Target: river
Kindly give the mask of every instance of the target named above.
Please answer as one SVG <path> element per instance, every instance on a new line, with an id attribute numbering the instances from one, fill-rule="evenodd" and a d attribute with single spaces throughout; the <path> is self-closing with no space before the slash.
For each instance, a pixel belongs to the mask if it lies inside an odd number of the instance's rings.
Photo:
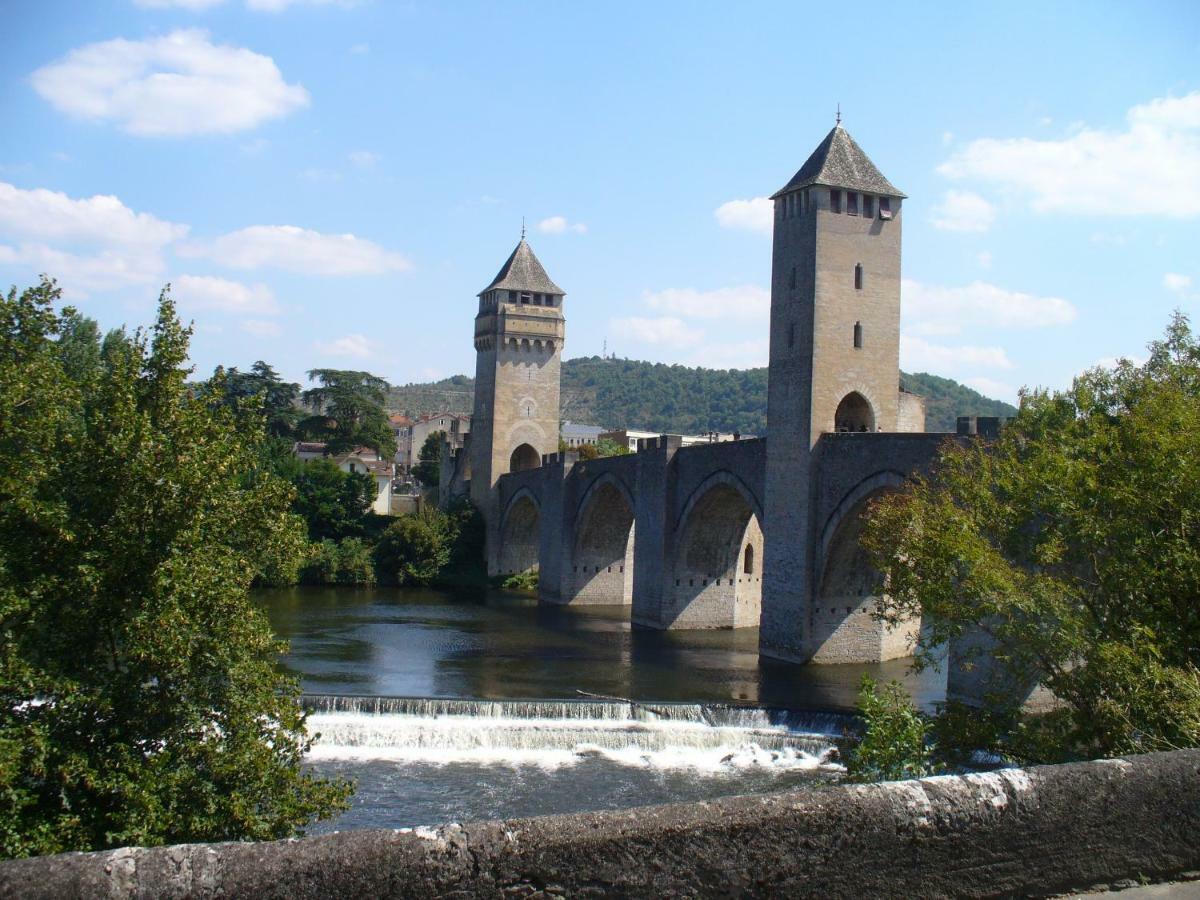
<path id="1" fill-rule="evenodd" d="M 291 643 L 283 664 L 300 678 L 310 709 L 309 730 L 320 734 L 307 761 L 320 773 L 354 776 L 358 784 L 353 808 L 338 820 L 316 826 L 314 832 L 360 827 L 408 827 L 442 822 L 578 811 L 781 789 L 838 777 L 834 739 L 844 730 L 862 674 L 902 681 L 923 707 L 941 698 L 945 682 L 935 673 L 911 675 L 905 661 L 859 666 L 802 666 L 759 659 L 756 630 L 660 632 L 630 627 L 627 607 L 540 607 L 532 597 L 501 591 L 467 594 L 408 588 L 304 588 L 259 592 L 275 631 Z"/>

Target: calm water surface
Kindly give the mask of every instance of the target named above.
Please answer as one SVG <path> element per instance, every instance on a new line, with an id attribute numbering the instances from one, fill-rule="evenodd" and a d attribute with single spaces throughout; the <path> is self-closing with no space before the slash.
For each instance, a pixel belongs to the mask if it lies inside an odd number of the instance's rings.
<path id="1" fill-rule="evenodd" d="M 872 665 L 802 666 L 758 658 L 758 629 L 711 631 L 658 631 L 630 627 L 628 607 L 540 607 L 533 598 L 507 592 L 468 595 L 414 588 L 298 588 L 260 592 L 275 631 L 292 644 L 284 665 L 300 676 L 307 693 L 480 698 L 573 698 L 582 692 L 634 699 L 736 702 L 809 709 L 852 709 L 861 674 L 903 681 L 916 701 L 925 707 L 944 696 L 944 674 L 911 675 L 904 660 Z"/>
<path id="2" fill-rule="evenodd" d="M 339 701 L 309 717 L 310 732 L 320 733 L 308 763 L 320 773 L 353 777 L 358 784 L 351 811 L 311 830 L 317 832 L 366 827 L 397 827 L 611 808 L 788 789 L 839 777 L 833 739 L 841 730 L 838 717 L 802 714 L 783 721 L 716 721 L 706 704 L 743 704 L 817 711 L 852 710 L 861 674 L 900 679 L 922 706 L 941 698 L 945 682 L 938 674 L 911 676 L 904 661 L 867 666 L 802 666 L 758 659 L 758 630 L 661 632 L 630 627 L 628 607 L 542 607 L 531 597 L 505 592 L 471 595 L 428 590 L 381 588 L 297 588 L 258 594 L 277 633 L 291 643 L 284 665 L 300 677 L 305 693 L 357 697 L 463 698 L 479 703 L 430 705 Z M 546 704 L 514 702 L 531 698 L 582 700 L 595 695 L 630 699 L 651 705 L 585 702 L 565 722 Z M 653 701 L 690 701 L 696 708 L 662 716 Z"/>

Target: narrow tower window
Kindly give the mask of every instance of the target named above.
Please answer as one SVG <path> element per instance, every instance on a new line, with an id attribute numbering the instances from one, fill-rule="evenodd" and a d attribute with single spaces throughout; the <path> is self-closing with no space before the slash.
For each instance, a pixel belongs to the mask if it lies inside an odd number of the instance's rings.
<path id="1" fill-rule="evenodd" d="M 853 346 L 858 349 L 861 349 L 863 345 L 863 330 L 860 322 L 856 322 L 854 326 L 853 335 Z"/>
<path id="2" fill-rule="evenodd" d="M 855 289 L 860 290 L 863 288 L 863 267 L 861 263 L 855 264 L 854 275 L 854 285 Z"/>
<path id="3" fill-rule="evenodd" d="M 746 574 L 753 574 L 754 568 L 754 547 L 748 543 L 745 548 L 744 556 L 743 573 Z"/>
<path id="4" fill-rule="evenodd" d="M 890 202 L 890 198 L 886 197 L 881 197 L 879 200 L 879 218 L 887 220 L 892 219 L 892 215 Z"/>
<path id="5" fill-rule="evenodd" d="M 858 215 L 858 193 L 848 192 L 847 195 L 847 213 L 850 215 Z"/>
<path id="6" fill-rule="evenodd" d="M 839 190 L 830 190 L 830 208 L 835 213 L 841 213 L 841 202 L 842 192 Z"/>
<path id="7" fill-rule="evenodd" d="M 873 198 L 867 195 L 863 195 L 862 202 L 863 206 L 862 211 L 863 217 L 870 218 L 874 216 L 873 208 Z"/>

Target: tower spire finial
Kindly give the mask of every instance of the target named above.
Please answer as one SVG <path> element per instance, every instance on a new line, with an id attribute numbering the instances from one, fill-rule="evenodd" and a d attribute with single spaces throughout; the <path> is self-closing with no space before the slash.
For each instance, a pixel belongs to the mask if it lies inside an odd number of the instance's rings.
<path id="1" fill-rule="evenodd" d="M 836 120 L 835 124 L 840 125 L 841 120 L 840 101 L 837 105 Z"/>
<path id="2" fill-rule="evenodd" d="M 526 234 L 526 229 L 525 218 L 523 215 L 522 217 L 521 236 L 521 240 L 525 240 Z"/>

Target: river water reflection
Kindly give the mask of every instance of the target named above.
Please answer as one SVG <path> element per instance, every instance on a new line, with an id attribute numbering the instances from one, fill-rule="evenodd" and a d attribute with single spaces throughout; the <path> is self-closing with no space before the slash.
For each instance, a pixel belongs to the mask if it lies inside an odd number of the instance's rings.
<path id="1" fill-rule="evenodd" d="M 425 589 L 373 588 L 295 588 L 258 594 L 277 633 L 291 643 L 283 664 L 300 676 L 305 693 L 339 696 L 310 698 L 309 729 L 317 737 L 307 763 L 322 774 L 352 777 L 358 786 L 349 812 L 312 830 L 406 826 L 620 807 L 795 788 L 838 778 L 835 744 L 847 721 L 834 711 L 852 708 L 861 674 L 901 679 L 922 705 L 941 698 L 943 681 L 936 675 L 911 676 L 904 661 L 868 666 L 802 666 L 758 659 L 757 630 L 660 632 L 630 627 L 627 607 L 540 607 L 532 597 L 501 591 L 469 596 Z M 789 708 L 798 714 L 728 709 L 728 703 Z M 462 698 L 439 701 L 371 700 L 363 697 Z M 619 703 L 585 699 L 587 694 L 646 702 Z"/>
<path id="2" fill-rule="evenodd" d="M 572 698 L 587 693 L 641 700 L 677 700 L 744 703 L 811 709 L 851 709 L 862 673 L 903 682 L 918 703 L 927 707 L 944 695 L 944 675 L 932 672 L 914 676 L 903 659 L 875 665 L 803 666 L 758 658 L 758 629 L 664 632 L 630 627 L 628 607 L 542 607 L 531 596 L 499 591 L 471 595 L 413 588 L 296 588 L 260 592 L 259 596 L 277 633 L 291 643 L 284 665 L 300 676 L 306 693 L 496 699 L 523 698 Z"/>

